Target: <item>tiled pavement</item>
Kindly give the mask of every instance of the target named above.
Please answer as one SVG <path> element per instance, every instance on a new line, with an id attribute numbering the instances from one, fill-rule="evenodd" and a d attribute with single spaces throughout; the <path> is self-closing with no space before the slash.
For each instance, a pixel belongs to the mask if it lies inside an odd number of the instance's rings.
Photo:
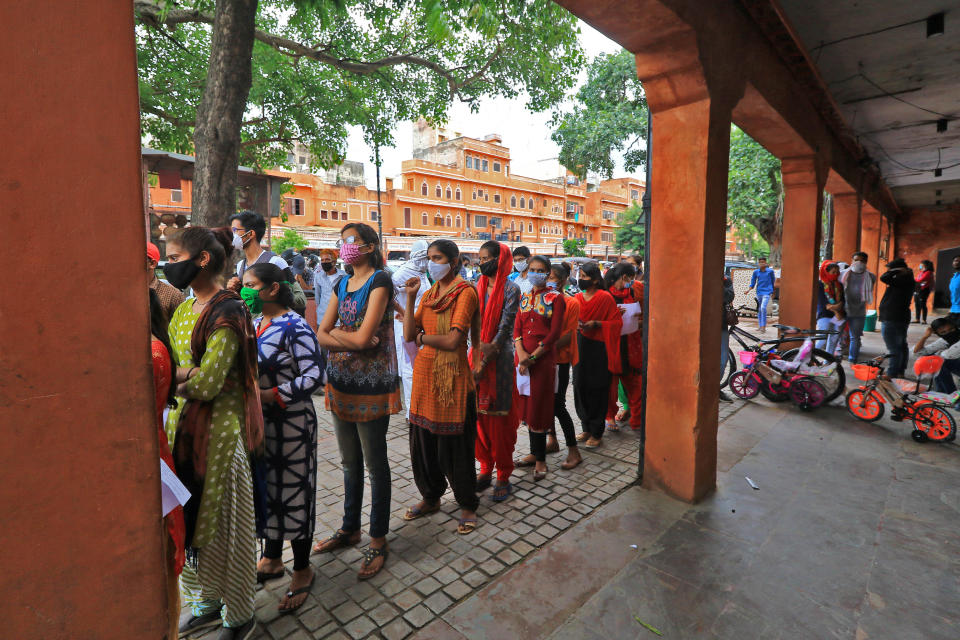
<path id="1" fill-rule="evenodd" d="M 410 469 L 407 423 L 400 415 L 392 418 L 388 433 L 388 448 L 393 477 L 391 531 L 388 537 L 390 552 L 384 571 L 366 582 L 357 581 L 361 547 L 310 557 L 318 576 L 306 603 L 294 613 L 279 616 L 276 605 L 289 585 L 290 576 L 269 583 L 256 594 L 256 615 L 261 624 L 256 638 L 295 640 L 310 638 L 382 638 L 396 640 L 410 636 L 465 599 L 627 489 L 635 481 L 639 451 L 638 437 L 629 429 L 605 435 L 603 446 L 593 451 L 581 448 L 585 462 L 570 472 L 559 468 L 566 455 L 561 434 L 561 452 L 548 455 L 548 478 L 534 485 L 531 469 L 516 469 L 512 477 L 515 494 L 501 504 L 491 502 L 489 489 L 481 498 L 478 530 L 465 537 L 455 533 L 459 509 L 448 490 L 440 513 L 411 522 L 404 522 L 401 517 L 407 507 L 420 500 Z M 338 450 L 329 414 L 323 407 L 323 398 L 315 397 L 320 428 L 318 443 L 317 539 L 328 536 L 341 524 L 343 489 Z M 530 451 L 527 433 L 518 433 L 517 457 Z M 721 403 L 721 420 L 742 405 Z M 364 529 L 369 511 L 369 485 L 365 492 Z M 292 561 L 288 547 L 284 556 L 288 571 Z M 208 640 L 217 637 L 215 631 L 199 637 Z M 569 406 L 574 407 L 570 391 Z"/>

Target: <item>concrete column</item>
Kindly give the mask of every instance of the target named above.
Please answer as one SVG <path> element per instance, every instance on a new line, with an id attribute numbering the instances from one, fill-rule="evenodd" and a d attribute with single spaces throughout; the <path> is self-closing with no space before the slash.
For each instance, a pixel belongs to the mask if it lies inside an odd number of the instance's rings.
<path id="1" fill-rule="evenodd" d="M 881 272 L 879 255 L 881 236 L 881 214 L 874 207 L 864 203 L 861 214 L 861 250 L 868 254 L 867 266 L 870 271 L 879 276 Z M 874 302 L 870 307 L 876 309 L 881 293 L 880 287 L 884 286 L 878 279 L 874 294 Z"/>
<path id="2" fill-rule="evenodd" d="M 859 223 L 860 219 L 860 201 L 856 193 L 833 193 L 833 210 L 834 238 L 832 259 L 849 262 L 853 253 L 859 249 L 860 243 Z"/>
<path id="3" fill-rule="evenodd" d="M 123 638 L 160 639 L 166 632 L 157 421 L 151 365 L 134 23 L 129 2 L 35 0 L 5 4 L 0 25 L 0 57 L 5 63 L 0 81 L 0 210 L 8 239 L 2 251 L 6 274 L 0 287 L 5 307 L 0 316 L 4 363 L 0 370 L 0 506 L 4 515 L 0 545 L 9 555 L 0 578 L 2 634 L 4 638 Z"/>
<path id="4" fill-rule="evenodd" d="M 817 298 L 818 262 L 822 235 L 821 214 L 823 203 L 823 190 L 827 173 L 819 168 L 814 155 L 800 158 L 786 158 L 782 160 L 782 169 L 784 189 L 784 205 L 782 243 L 782 266 L 780 290 L 780 323 L 809 329 L 815 325 L 815 314 Z"/>
<path id="5" fill-rule="evenodd" d="M 653 110 L 650 271 L 645 466 L 643 482 L 689 502 L 699 500 L 714 489 L 716 476 L 717 393 L 719 384 L 719 352 L 722 303 L 721 274 L 723 269 L 730 120 L 730 110 L 700 95 L 697 100 L 667 101 L 653 82 L 648 87 L 648 98 Z M 683 269 L 676 268 L 682 255 Z"/>

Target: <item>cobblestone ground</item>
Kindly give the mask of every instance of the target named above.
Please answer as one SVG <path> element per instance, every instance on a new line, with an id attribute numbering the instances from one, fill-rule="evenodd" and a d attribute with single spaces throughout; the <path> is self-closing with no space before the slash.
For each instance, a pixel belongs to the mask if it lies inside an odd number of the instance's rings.
<path id="1" fill-rule="evenodd" d="M 605 435 L 603 445 L 595 450 L 581 449 L 585 462 L 572 471 L 559 470 L 566 454 L 561 434 L 561 452 L 548 455 L 548 478 L 534 485 L 531 468 L 515 470 L 511 480 L 515 491 L 507 501 L 497 504 L 490 501 L 490 489 L 481 497 L 478 529 L 466 537 L 455 533 L 459 509 L 448 490 L 441 512 L 408 523 L 401 520 L 406 508 L 420 500 L 410 467 L 407 424 L 402 416 L 393 417 L 388 433 L 388 447 L 393 476 L 391 532 L 387 535 L 390 555 L 382 572 L 364 583 L 357 580 L 362 548 L 369 542 L 365 531 L 362 546 L 310 557 L 317 576 L 307 602 L 296 612 L 280 615 L 276 606 L 289 585 L 292 556 L 288 547 L 284 555 L 288 576 L 265 584 L 256 594 L 256 615 L 259 622 L 256 638 L 278 640 L 382 638 L 393 640 L 406 638 L 528 556 L 630 486 L 635 481 L 639 452 L 639 439 L 630 429 Z M 315 397 L 319 423 L 316 538 L 324 538 L 340 527 L 342 515 L 343 486 L 337 446 L 329 413 L 323 407 L 323 397 Z M 721 421 L 741 407 L 741 402 L 720 404 Z M 529 452 L 527 433 L 518 433 L 517 457 Z M 369 485 L 365 486 L 364 529 L 368 528 Z M 219 631 L 215 630 L 196 638 L 213 640 Z M 572 390 L 568 395 L 568 407 L 573 408 Z"/>

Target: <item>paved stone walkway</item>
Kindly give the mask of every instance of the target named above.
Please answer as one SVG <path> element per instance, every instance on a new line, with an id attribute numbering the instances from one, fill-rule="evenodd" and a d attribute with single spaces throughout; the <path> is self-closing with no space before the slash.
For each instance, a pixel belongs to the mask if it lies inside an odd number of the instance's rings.
<path id="1" fill-rule="evenodd" d="M 572 471 L 559 470 L 567 450 L 548 455 L 548 477 L 535 485 L 531 468 L 516 470 L 511 478 L 515 493 L 504 503 L 492 503 L 489 490 L 482 495 L 477 531 L 465 537 L 455 533 L 459 509 L 448 490 L 440 513 L 408 523 L 401 520 L 406 508 L 420 500 L 410 467 L 407 423 L 401 415 L 392 418 L 388 432 L 388 448 L 393 480 L 391 531 L 387 538 L 391 554 L 382 573 L 363 583 L 357 580 L 362 548 L 369 540 L 364 533 L 363 546 L 310 557 L 317 577 L 309 598 L 296 613 L 278 615 L 277 604 L 289 585 L 292 557 L 289 548 L 284 549 L 288 576 L 270 582 L 256 594 L 256 615 L 261 624 L 257 638 L 296 640 L 311 638 L 382 638 L 396 640 L 410 636 L 526 558 L 628 488 L 635 481 L 639 454 L 639 439 L 630 429 L 605 435 L 603 446 L 593 451 L 580 447 L 585 462 Z M 341 526 L 343 485 L 337 446 L 329 413 L 323 407 L 323 397 L 315 397 L 320 429 L 318 440 L 317 538 L 324 538 Z M 516 457 L 529 453 L 528 434 L 519 432 Z M 732 414 L 741 404 L 721 403 L 721 416 Z M 366 484 L 363 527 L 368 528 L 369 488 Z M 216 632 L 195 637 L 212 640 Z M 572 390 L 567 403 L 573 409 Z"/>

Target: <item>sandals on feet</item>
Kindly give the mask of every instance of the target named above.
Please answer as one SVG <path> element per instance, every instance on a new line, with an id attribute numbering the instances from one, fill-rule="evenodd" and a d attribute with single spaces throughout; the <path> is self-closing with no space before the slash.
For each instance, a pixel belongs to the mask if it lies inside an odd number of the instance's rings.
<path id="1" fill-rule="evenodd" d="M 612 432 L 619 432 L 620 428 L 615 420 L 605 420 L 605 429 Z"/>
<path id="2" fill-rule="evenodd" d="M 363 562 L 361 564 L 361 572 L 366 567 L 370 566 L 377 557 L 382 557 L 383 561 L 377 570 L 370 573 L 357 573 L 358 580 L 364 580 L 369 579 L 375 576 L 382 570 L 385 565 L 389 552 L 388 548 L 385 546 L 378 548 L 368 547 L 362 551 Z"/>
<path id="3" fill-rule="evenodd" d="M 263 584 L 268 581 L 281 578 L 285 575 L 285 571 L 281 569 L 280 571 L 276 572 L 265 572 L 257 571 L 257 584 Z"/>
<path id="4" fill-rule="evenodd" d="M 518 459 L 514 460 L 514 466 L 517 468 L 523 468 L 533 466 L 535 463 L 535 458 L 532 454 Z"/>
<path id="5" fill-rule="evenodd" d="M 578 442 L 583 442 L 587 440 L 591 437 L 588 432 L 582 432 L 578 434 L 577 433 L 576 440 Z"/>
<path id="6" fill-rule="evenodd" d="M 495 486 L 491 499 L 495 502 L 503 502 L 512 494 L 512 484 L 508 482 L 505 484 L 499 484 Z"/>
<path id="7" fill-rule="evenodd" d="M 440 504 L 438 501 L 435 505 L 424 507 L 426 508 L 420 508 L 416 506 L 409 507 L 403 517 L 403 520 L 410 521 L 417 519 L 436 512 L 440 510 Z"/>
<path id="8" fill-rule="evenodd" d="M 457 533 L 461 535 L 466 535 L 473 532 L 477 526 L 477 518 L 459 518 L 458 524 Z"/>
<path id="9" fill-rule="evenodd" d="M 602 444 L 602 440 L 598 438 L 590 437 L 584 444 L 584 448 L 594 449 L 598 447 Z"/>
<path id="10" fill-rule="evenodd" d="M 288 590 L 285 595 L 285 598 L 289 599 L 299 595 L 309 593 L 313 585 L 316 578 L 316 572 L 314 572 L 308 585 L 295 590 Z M 278 604 L 278 610 L 280 614 L 284 614 L 292 612 L 302 607 L 306 600 L 305 597 L 300 603 L 295 606 L 284 608 L 280 608 Z"/>
<path id="11" fill-rule="evenodd" d="M 346 532 L 339 530 L 325 540 L 317 543 L 313 548 L 313 553 L 327 553 L 342 548 L 355 546 L 360 542 L 361 534 L 359 531 L 353 532 Z"/>
<path id="12" fill-rule="evenodd" d="M 580 465 L 583 461 L 582 457 L 573 462 L 566 461 L 561 464 L 561 469 L 566 470 L 570 470 Z"/>
<path id="13" fill-rule="evenodd" d="M 541 471 L 536 471 L 535 469 L 534 473 L 534 477 L 533 475 L 534 482 L 539 482 L 544 479 L 547 475 L 547 470 Z"/>
<path id="14" fill-rule="evenodd" d="M 491 486 L 492 482 L 492 474 L 482 474 L 477 477 L 476 486 L 476 493 L 481 493 Z"/>

